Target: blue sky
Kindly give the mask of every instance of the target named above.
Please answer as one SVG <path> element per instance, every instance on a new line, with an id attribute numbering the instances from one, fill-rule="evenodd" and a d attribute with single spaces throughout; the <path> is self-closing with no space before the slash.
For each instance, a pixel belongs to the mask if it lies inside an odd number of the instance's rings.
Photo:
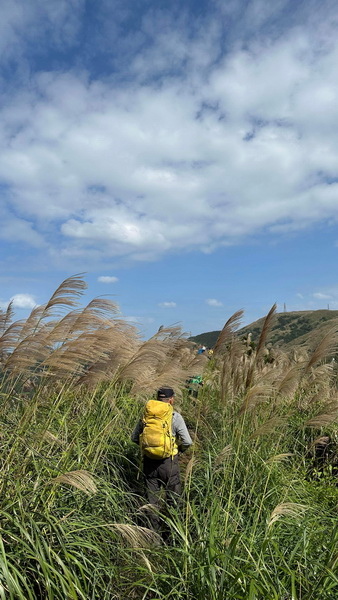
<path id="1" fill-rule="evenodd" d="M 181 323 L 183 330 L 194 334 L 221 328 L 228 317 L 239 308 L 245 309 L 245 324 L 264 315 L 275 301 L 279 309 L 298 310 L 338 307 L 337 261 L 338 257 L 338 4 L 330 1 L 247 0 L 166 2 L 157 0 L 5 0 L 1 3 L 0 36 L 0 247 L 0 305 L 3 309 L 13 298 L 18 319 L 25 316 L 30 308 L 46 301 L 61 281 L 69 275 L 85 271 L 89 290 L 82 301 L 108 294 L 119 304 L 123 316 L 138 323 L 144 337 L 153 334 L 161 324 Z"/>

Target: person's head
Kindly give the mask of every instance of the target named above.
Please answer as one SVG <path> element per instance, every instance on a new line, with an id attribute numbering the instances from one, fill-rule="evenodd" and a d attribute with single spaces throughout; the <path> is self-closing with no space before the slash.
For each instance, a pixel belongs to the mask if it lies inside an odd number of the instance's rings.
<path id="1" fill-rule="evenodd" d="M 162 387 L 158 390 L 157 395 L 157 400 L 159 400 L 168 403 L 172 405 L 174 402 L 174 390 L 170 387 Z"/>

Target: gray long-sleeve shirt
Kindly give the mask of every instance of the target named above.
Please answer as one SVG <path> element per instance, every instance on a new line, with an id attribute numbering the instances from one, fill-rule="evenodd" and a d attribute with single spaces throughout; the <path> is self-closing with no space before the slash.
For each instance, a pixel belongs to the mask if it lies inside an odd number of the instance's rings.
<path id="1" fill-rule="evenodd" d="M 189 433 L 182 415 L 174 411 L 172 421 L 172 433 L 176 438 L 180 451 L 183 452 L 193 443 Z M 144 425 L 141 419 L 137 424 L 131 436 L 131 440 L 135 443 L 139 444 L 139 437 L 143 430 Z"/>

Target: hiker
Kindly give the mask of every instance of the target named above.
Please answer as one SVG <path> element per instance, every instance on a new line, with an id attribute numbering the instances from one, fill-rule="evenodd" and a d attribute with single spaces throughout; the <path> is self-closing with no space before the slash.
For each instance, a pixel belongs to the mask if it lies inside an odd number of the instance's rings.
<path id="1" fill-rule="evenodd" d="M 205 353 L 206 349 L 206 346 L 202 345 L 203 346 L 200 346 L 197 352 L 197 354 L 201 354 Z"/>
<path id="2" fill-rule="evenodd" d="M 173 411 L 174 398 L 174 390 L 169 387 L 161 387 L 157 393 L 157 400 L 149 400 L 146 405 L 143 417 L 136 426 L 131 437 L 132 441 L 140 445 L 143 458 L 143 470 L 149 503 L 153 505 L 158 509 L 159 505 L 159 491 L 164 487 L 166 494 L 167 505 L 175 505 L 181 493 L 181 488 L 178 455 L 183 452 L 191 445 L 192 441 L 183 418 L 178 412 Z M 160 520 L 157 512 L 151 514 L 151 519 L 154 529 L 159 529 Z"/>
<path id="3" fill-rule="evenodd" d="M 194 375 L 192 376 L 186 380 L 186 386 L 188 390 L 188 394 L 194 398 L 198 398 L 198 393 L 201 387 L 203 387 L 203 377 L 200 375 Z"/>

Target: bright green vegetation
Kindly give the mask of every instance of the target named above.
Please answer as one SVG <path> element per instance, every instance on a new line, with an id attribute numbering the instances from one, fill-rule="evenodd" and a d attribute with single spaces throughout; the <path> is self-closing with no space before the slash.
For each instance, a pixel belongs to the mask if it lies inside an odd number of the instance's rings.
<path id="1" fill-rule="evenodd" d="M 197 399 L 190 399 L 184 390 L 179 406 L 196 443 L 188 456 L 181 457 L 185 486 L 181 506 L 169 513 L 163 508 L 163 523 L 172 533 L 167 545 L 149 527 L 139 463 L 138 448 L 130 442 L 130 434 L 142 410 L 150 379 L 156 389 L 158 382 L 178 385 L 178 371 L 172 371 L 178 355 L 185 356 L 188 372 L 193 364 L 187 358 L 191 346 L 175 333 L 136 346 L 112 369 L 112 355 L 106 348 L 92 365 L 84 349 L 83 329 L 80 337 L 81 353 L 74 358 L 75 337 L 60 359 L 60 344 L 45 350 L 46 357 L 43 361 L 34 338 L 34 349 L 39 358 L 35 366 L 15 366 L 8 349 L 3 359 L 0 432 L 1 520 L 0 543 L 0 599 L 21 600 L 234 600 L 335 600 L 338 596 L 338 541 L 335 443 L 338 406 L 334 366 L 325 363 L 325 357 L 337 343 L 337 334 L 332 334 L 309 356 L 276 356 L 272 364 L 264 361 L 264 345 L 269 323 L 265 323 L 257 348 L 250 354 L 233 335 L 236 319 L 225 326 L 213 361 L 205 361 L 204 386 Z M 333 449 L 322 462 L 315 459 L 316 438 L 330 435 Z M 95 321 L 99 337 L 103 326 Z"/>
<path id="2" fill-rule="evenodd" d="M 307 345 L 313 345 L 313 341 L 318 341 L 325 333 L 328 327 L 333 327 L 338 318 L 338 311 L 334 310 L 317 310 L 315 311 L 307 311 L 278 313 L 275 318 L 275 322 L 271 328 L 267 341 L 275 346 L 282 348 L 286 347 L 288 348 Z M 238 335 L 244 337 L 251 333 L 253 342 L 256 343 L 260 335 L 264 321 L 264 317 L 244 327 L 238 331 Z M 204 344 L 209 347 L 214 346 L 221 331 L 214 331 L 200 334 L 191 338 L 195 343 Z"/>

